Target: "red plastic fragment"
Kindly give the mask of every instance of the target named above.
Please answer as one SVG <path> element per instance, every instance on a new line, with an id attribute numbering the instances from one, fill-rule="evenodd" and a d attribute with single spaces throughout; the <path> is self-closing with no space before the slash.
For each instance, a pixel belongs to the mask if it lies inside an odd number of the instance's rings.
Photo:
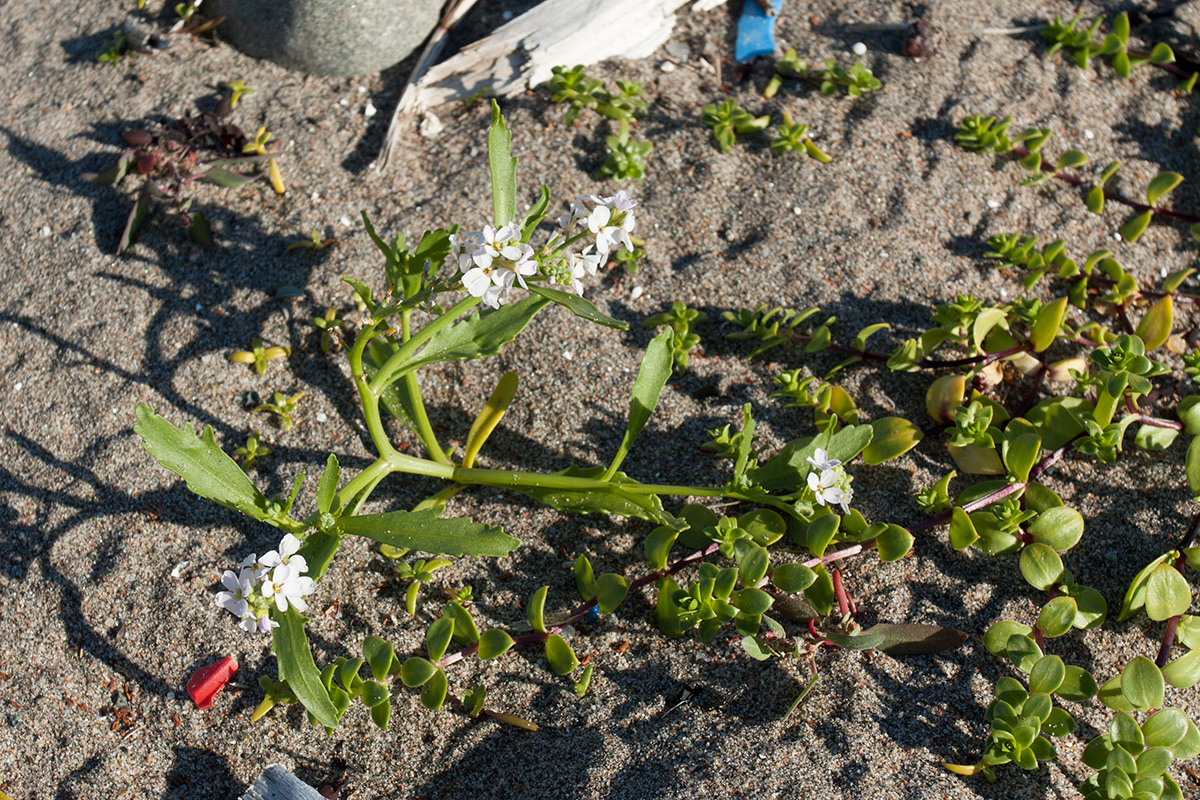
<path id="1" fill-rule="evenodd" d="M 187 682 L 187 691 L 199 709 L 203 710 L 212 706 L 215 695 L 223 689 L 238 668 L 238 664 L 233 657 L 226 657 L 215 663 L 201 667 L 194 672 Z"/>

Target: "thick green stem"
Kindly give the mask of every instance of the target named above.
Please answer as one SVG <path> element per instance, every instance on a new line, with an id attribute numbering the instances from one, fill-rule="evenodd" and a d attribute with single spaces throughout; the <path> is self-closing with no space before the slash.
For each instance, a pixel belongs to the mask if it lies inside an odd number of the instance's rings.
<path id="1" fill-rule="evenodd" d="M 440 445 L 430 423 L 426 413 L 416 372 L 414 371 L 406 374 L 403 379 L 407 388 L 418 436 L 426 450 L 434 460 L 444 464 L 452 464 L 451 460 Z M 411 338 L 410 320 L 412 309 L 406 309 L 401 313 L 402 341 L 407 344 Z"/>
<path id="2" fill-rule="evenodd" d="M 368 385 L 368 389 L 377 398 L 392 381 L 395 375 L 414 356 L 418 349 L 442 329 L 451 325 L 462 315 L 480 302 L 480 298 L 469 296 L 459 302 L 443 315 L 426 326 L 409 340 L 384 363 Z"/>

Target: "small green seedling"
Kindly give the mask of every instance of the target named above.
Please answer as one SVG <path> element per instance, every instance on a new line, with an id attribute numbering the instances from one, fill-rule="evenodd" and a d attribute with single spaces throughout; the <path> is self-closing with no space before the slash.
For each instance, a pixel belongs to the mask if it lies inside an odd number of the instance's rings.
<path id="1" fill-rule="evenodd" d="M 256 338 L 252 340 L 249 351 L 240 351 L 232 353 L 228 357 L 231 362 L 252 364 L 259 375 L 265 374 L 268 361 L 285 358 L 290 355 L 290 348 L 279 346 L 266 347 L 262 341 Z"/>
<path id="2" fill-rule="evenodd" d="M 226 87 L 231 91 L 230 102 L 231 109 L 235 109 L 243 96 L 254 94 L 255 90 L 245 86 L 243 80 L 239 78 L 227 84 Z"/>
<path id="3" fill-rule="evenodd" d="M 784 111 L 784 122 L 777 126 L 779 137 L 770 143 L 770 149 L 773 154 L 781 154 L 789 151 L 802 153 L 822 163 L 827 163 L 833 159 L 815 145 L 808 133 L 808 126 L 800 123 L 792 124 L 789 112 Z"/>
<path id="4" fill-rule="evenodd" d="M 613 178 L 619 180 L 637 180 L 643 178 L 645 174 L 644 158 L 653 148 L 652 142 L 630 142 L 630 125 L 628 119 L 621 119 L 618 136 L 607 136 L 606 143 L 610 154 L 597 173 L 598 178 Z"/>
<path id="5" fill-rule="evenodd" d="M 770 115 L 756 117 L 741 109 L 734 98 L 728 98 L 719 105 L 709 104 L 703 107 L 702 121 L 713 130 L 714 137 L 720 150 L 725 153 L 731 152 L 736 136 L 760 132 L 766 129 L 770 124 Z"/>
<path id="6" fill-rule="evenodd" d="M 308 238 L 299 240 L 290 244 L 285 248 L 285 252 L 291 252 L 302 249 L 314 252 L 318 252 L 330 246 L 336 247 L 340 247 L 340 242 L 336 237 L 323 238 L 321 234 L 318 230 L 314 229 L 310 233 Z"/>
<path id="7" fill-rule="evenodd" d="M 408 613 L 414 616 L 422 584 L 431 582 L 436 571 L 451 565 L 452 561 L 442 558 L 427 559 L 420 559 L 410 562 L 397 562 L 394 566 L 400 578 L 410 580 L 405 592 L 405 606 Z"/>
<path id="8" fill-rule="evenodd" d="M 301 392 L 288 396 L 275 391 L 273 402 L 258 405 L 253 409 L 254 413 L 266 412 L 278 415 L 280 427 L 285 431 L 291 430 L 293 423 L 292 415 L 295 411 L 299 402 L 305 394 Z"/>
<path id="9" fill-rule="evenodd" d="M 124 31 L 116 30 L 110 40 L 96 57 L 97 62 L 102 63 L 107 63 L 114 67 L 119 67 L 121 58 L 129 53 L 129 47 L 128 38 Z"/>
<path id="10" fill-rule="evenodd" d="M 312 318 L 312 325 L 321 331 L 320 344 L 322 352 L 328 354 L 331 349 L 340 349 L 342 345 L 342 336 L 345 326 L 345 321 L 338 318 L 337 308 L 331 306 L 327 308 L 323 316 Z"/>
<path id="11" fill-rule="evenodd" d="M 272 450 L 260 443 L 261 431 L 253 431 L 247 438 L 246 444 L 235 449 L 234 456 L 241 459 L 241 469 L 247 473 L 255 464 L 257 460 L 270 454 Z"/>

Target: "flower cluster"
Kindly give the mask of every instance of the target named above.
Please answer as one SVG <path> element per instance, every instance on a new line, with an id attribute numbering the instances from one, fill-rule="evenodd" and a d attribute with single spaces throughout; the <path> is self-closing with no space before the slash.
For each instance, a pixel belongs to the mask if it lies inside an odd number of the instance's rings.
<path id="1" fill-rule="evenodd" d="M 611 197 L 590 196 L 581 197 L 571 203 L 571 211 L 558 219 L 559 226 L 569 230 L 576 222 L 585 221 L 588 230 L 595 238 L 597 251 L 603 258 L 619 245 L 631 253 L 634 247 L 630 234 L 635 224 L 633 209 L 639 204 L 625 190 L 621 190 Z M 594 204 L 592 208 L 588 208 L 588 203 Z"/>
<path id="2" fill-rule="evenodd" d="M 252 554 L 238 564 L 239 572 L 227 570 L 222 574 L 222 584 L 226 590 L 218 592 L 215 602 L 218 607 L 227 609 L 239 619 L 239 626 L 248 632 L 268 633 L 279 624 L 268 617 L 272 601 L 281 613 L 291 606 L 304 613 L 308 607 L 304 598 L 313 591 L 314 579 L 303 576 L 309 568 L 304 557 L 297 554 L 302 545 L 301 540 L 289 533 L 284 536 L 277 550 L 271 550 L 259 558 Z"/>
<path id="3" fill-rule="evenodd" d="M 538 263 L 534 258 L 534 248 L 520 240 L 521 232 L 518 224 L 513 222 L 500 228 L 488 225 L 481 231 L 468 233 L 461 237 L 450 235 L 451 253 L 457 256 L 464 287 L 472 296 L 481 298 L 486 305 L 496 309 L 507 300 L 508 293 L 515 281 L 527 288 L 524 279 L 538 273 Z"/>
<path id="4" fill-rule="evenodd" d="M 829 457 L 825 449 L 817 448 L 813 456 L 808 457 L 807 461 L 814 467 L 807 477 L 808 488 L 813 492 L 815 501 L 822 506 L 840 505 L 844 513 L 849 513 L 849 506 L 854 492 L 849 485 L 850 478 L 840 466 L 842 461 Z"/>
<path id="5" fill-rule="evenodd" d="M 610 197 L 586 196 L 572 201 L 570 211 L 559 218 L 558 222 L 563 231 L 552 236 L 550 242 L 540 250 L 521 240 L 522 230 L 516 221 L 498 228 L 486 225 L 482 231 L 450 236 L 451 253 L 456 259 L 463 287 L 471 296 L 480 298 L 489 307 L 496 308 L 509 301 L 510 290 L 517 284 L 527 289 L 526 279 L 541 274 L 553 284 L 571 287 L 576 294 L 583 295 L 584 277 L 594 277 L 612 250 L 634 251 L 634 243 L 630 233 L 634 228 L 633 210 L 639 203 L 622 190 Z M 587 235 L 596 241 L 577 253 L 568 248 Z M 583 223 L 587 230 L 572 234 L 575 223 Z"/>

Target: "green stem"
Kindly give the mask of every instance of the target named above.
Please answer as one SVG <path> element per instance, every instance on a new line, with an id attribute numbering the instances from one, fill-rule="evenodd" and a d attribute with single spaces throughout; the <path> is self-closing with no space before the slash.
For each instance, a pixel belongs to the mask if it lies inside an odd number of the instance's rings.
<path id="1" fill-rule="evenodd" d="M 384 363 L 368 385 L 369 391 L 377 398 L 392 381 L 394 376 L 412 357 L 416 351 L 437 333 L 455 322 L 462 315 L 480 302 L 480 298 L 468 295 L 440 317 L 429 324 L 410 339 Z"/>
<path id="2" fill-rule="evenodd" d="M 440 445 L 430 423 L 425 410 L 416 371 L 412 371 L 403 376 L 409 396 L 418 436 L 429 455 L 436 461 L 445 464 L 452 464 L 451 460 Z M 405 309 L 401 315 L 402 341 L 406 344 L 411 340 L 411 330 L 410 325 L 411 309 Z"/>
<path id="3" fill-rule="evenodd" d="M 349 354 L 349 360 L 351 368 L 351 376 L 359 393 L 361 406 L 369 434 L 379 453 L 381 458 L 386 458 L 395 452 L 383 427 L 379 409 L 379 395 L 371 391 L 363 367 L 363 356 L 367 345 L 376 334 L 377 322 L 372 322 L 359 333 Z"/>

